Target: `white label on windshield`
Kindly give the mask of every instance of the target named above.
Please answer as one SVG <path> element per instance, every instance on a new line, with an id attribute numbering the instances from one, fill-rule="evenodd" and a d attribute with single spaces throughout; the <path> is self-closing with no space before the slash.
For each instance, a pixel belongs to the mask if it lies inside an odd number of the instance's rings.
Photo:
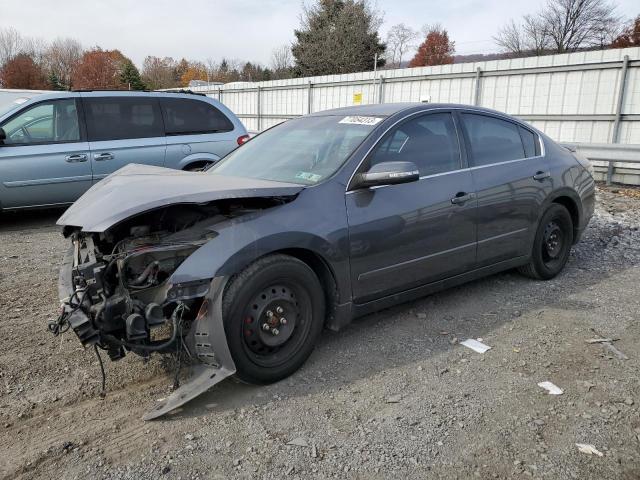
<path id="1" fill-rule="evenodd" d="M 377 124 L 384 119 L 380 117 L 364 116 L 348 116 L 339 121 L 340 124 L 368 125 L 372 126 Z"/>

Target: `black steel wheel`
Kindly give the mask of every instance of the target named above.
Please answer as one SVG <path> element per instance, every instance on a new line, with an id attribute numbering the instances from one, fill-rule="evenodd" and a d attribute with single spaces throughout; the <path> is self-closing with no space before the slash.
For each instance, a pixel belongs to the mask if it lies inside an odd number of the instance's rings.
<path id="1" fill-rule="evenodd" d="M 298 369 L 310 354 L 322 329 L 325 309 L 323 292 L 320 282 L 311 268 L 296 258 L 278 254 L 259 259 L 231 279 L 223 297 L 223 314 L 227 339 L 239 378 L 250 383 L 271 383 L 286 377 Z"/>
<path id="2" fill-rule="evenodd" d="M 541 218 L 534 241 L 530 262 L 519 269 L 521 273 L 532 278 L 545 280 L 553 278 L 561 272 L 568 260 L 573 239 L 573 223 L 569 211 L 561 204 L 552 204 Z"/>

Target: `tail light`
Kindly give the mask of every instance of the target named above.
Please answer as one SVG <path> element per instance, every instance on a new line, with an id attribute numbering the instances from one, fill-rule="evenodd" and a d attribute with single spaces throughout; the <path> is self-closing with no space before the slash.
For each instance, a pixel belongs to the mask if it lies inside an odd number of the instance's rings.
<path id="1" fill-rule="evenodd" d="M 237 138 L 237 144 L 240 146 L 250 140 L 250 136 L 246 134 Z"/>

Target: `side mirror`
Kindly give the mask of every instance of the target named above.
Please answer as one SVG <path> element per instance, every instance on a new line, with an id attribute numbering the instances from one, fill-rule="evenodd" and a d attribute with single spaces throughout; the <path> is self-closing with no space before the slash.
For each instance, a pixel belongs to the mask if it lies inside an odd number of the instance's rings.
<path id="1" fill-rule="evenodd" d="M 0 127 L 0 145 L 2 145 L 3 144 L 5 139 L 6 139 L 6 133 L 3 128 Z"/>
<path id="2" fill-rule="evenodd" d="M 354 178 L 353 188 L 365 188 L 375 186 L 399 184 L 413 182 L 419 180 L 419 172 L 418 168 L 413 162 L 399 161 L 392 161 L 388 162 L 384 162 L 374 165 L 368 172 L 357 174 Z"/>

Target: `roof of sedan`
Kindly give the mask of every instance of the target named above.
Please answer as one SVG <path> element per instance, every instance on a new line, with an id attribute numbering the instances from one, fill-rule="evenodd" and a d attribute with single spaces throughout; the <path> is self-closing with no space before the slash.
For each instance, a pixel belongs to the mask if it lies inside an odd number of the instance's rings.
<path id="1" fill-rule="evenodd" d="M 426 104 L 417 102 L 406 102 L 402 103 L 394 103 L 376 104 L 352 106 L 326 110 L 312 113 L 311 116 L 336 115 L 363 115 L 367 116 L 371 115 L 380 116 L 389 116 L 409 108 Z"/>
<path id="2" fill-rule="evenodd" d="M 352 106 L 327 110 L 315 112 L 311 114 L 312 116 L 335 115 L 352 115 L 375 116 L 390 116 L 399 112 L 417 107 L 421 107 L 426 110 L 438 108 L 459 108 L 461 107 L 492 112 L 494 111 L 484 108 L 468 105 L 444 103 L 408 102 L 396 103 L 376 104 Z"/>

